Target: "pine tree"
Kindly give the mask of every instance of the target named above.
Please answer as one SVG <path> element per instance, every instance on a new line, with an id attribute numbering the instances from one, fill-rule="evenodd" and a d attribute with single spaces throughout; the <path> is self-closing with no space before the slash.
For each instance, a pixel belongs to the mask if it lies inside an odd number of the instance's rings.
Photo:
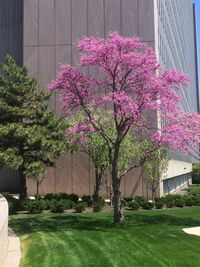
<path id="1" fill-rule="evenodd" d="M 26 178 L 32 178 L 38 180 L 43 179 L 46 167 L 54 166 L 55 160 L 67 150 L 65 135 L 65 132 L 67 127 L 65 121 L 55 115 L 48 107 L 48 101 L 52 94 L 46 91 L 42 91 L 37 88 L 37 81 L 29 76 L 26 68 L 17 66 L 11 56 L 7 56 L 5 64 L 0 64 L 0 165 L 18 169 L 20 180 L 20 198 L 23 198 L 27 196 Z"/>

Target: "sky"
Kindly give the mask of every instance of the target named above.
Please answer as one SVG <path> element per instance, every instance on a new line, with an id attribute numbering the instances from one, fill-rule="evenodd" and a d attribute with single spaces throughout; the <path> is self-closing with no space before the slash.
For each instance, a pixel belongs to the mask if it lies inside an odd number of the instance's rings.
<path id="1" fill-rule="evenodd" d="M 198 68 L 199 84 L 199 91 L 200 89 L 200 0 L 193 0 L 193 4 L 194 2 L 196 6 L 196 22 L 197 38 L 197 45 L 198 53 L 197 51 L 198 55 Z"/>

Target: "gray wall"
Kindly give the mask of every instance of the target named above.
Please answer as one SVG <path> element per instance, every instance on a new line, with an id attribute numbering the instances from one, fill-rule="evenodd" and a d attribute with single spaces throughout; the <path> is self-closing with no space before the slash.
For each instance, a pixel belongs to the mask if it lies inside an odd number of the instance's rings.
<path id="1" fill-rule="evenodd" d="M 12 55 L 18 64 L 22 65 L 23 61 L 23 57 L 22 59 L 23 53 L 23 0 L 0 0 L 0 62 L 4 61 L 6 55 L 8 54 Z"/>
<path id="2" fill-rule="evenodd" d="M 0 62 L 4 61 L 7 54 L 11 54 L 19 66 L 23 64 L 23 0 L 0 0 Z M 19 186 L 18 175 L 17 171 L 6 168 L 2 168 L 0 171 L 0 191 L 8 191 L 8 188 L 12 192 L 18 191 Z"/>
<path id="3" fill-rule="evenodd" d="M 154 30 L 153 7 L 153 0 L 24 0 L 24 63 L 29 69 L 32 75 L 39 79 L 39 87 L 44 90 L 47 90 L 47 85 L 54 77 L 60 63 L 68 63 L 76 66 L 78 63 L 78 56 L 75 46 L 76 41 L 86 35 L 91 35 L 105 37 L 109 31 L 116 31 L 125 36 L 138 36 L 154 48 Z M 92 194 L 94 185 L 94 173 L 92 164 L 86 156 L 77 154 L 75 155 L 67 155 L 61 158 L 57 163 L 57 168 L 48 171 L 47 177 L 41 186 L 41 193 L 53 191 L 57 192 L 61 191 L 74 192 L 81 194 Z M 141 186 L 142 181 L 139 170 L 134 174 L 135 180 L 133 183 L 133 174 L 130 173 L 122 183 L 122 188 L 123 194 L 129 195 L 131 193 L 142 194 L 145 190 L 145 185 Z M 63 111 L 57 94 L 49 105 L 59 114 Z M 30 194 L 35 193 L 35 184 L 30 182 L 29 191 Z M 110 184 L 110 180 L 108 176 L 104 184 Z M 106 194 L 104 185 L 104 195 Z"/>

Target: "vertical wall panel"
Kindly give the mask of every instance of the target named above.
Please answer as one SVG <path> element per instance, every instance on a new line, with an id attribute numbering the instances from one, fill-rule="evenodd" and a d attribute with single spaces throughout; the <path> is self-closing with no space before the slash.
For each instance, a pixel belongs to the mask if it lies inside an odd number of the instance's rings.
<path id="1" fill-rule="evenodd" d="M 87 35 L 87 0 L 82 0 L 76 1 L 78 0 L 72 0 L 72 42 L 75 43 L 76 43 L 78 39 L 82 38 L 82 37 Z"/>
<path id="2" fill-rule="evenodd" d="M 55 3 L 55 36 L 56 44 L 71 44 L 71 1 L 69 0 L 56 0 Z"/>
<path id="3" fill-rule="evenodd" d="M 154 39 L 154 0 L 139 0 L 138 3 L 138 7 L 139 25 L 139 37 L 144 41 L 153 41 Z"/>
<path id="4" fill-rule="evenodd" d="M 42 45 L 53 45 L 54 43 L 54 0 L 39 0 L 39 44 Z"/>
<path id="5" fill-rule="evenodd" d="M 28 68 L 30 75 L 36 78 L 38 78 L 38 71 L 39 73 L 38 66 L 38 47 L 34 47 L 34 46 L 32 47 L 25 47 L 24 50 L 24 65 Z"/>
<path id="6" fill-rule="evenodd" d="M 89 170 L 89 161 L 87 156 L 83 153 L 75 153 L 73 156 L 73 192 L 81 196 L 82 195 L 88 195 L 90 190 Z"/>
<path id="7" fill-rule="evenodd" d="M 68 153 L 60 158 L 56 163 L 55 174 L 55 180 L 56 188 L 55 188 L 57 193 L 62 192 L 72 193 L 71 192 L 72 185 L 71 182 L 72 182 L 71 179 L 71 157 L 70 153 Z"/>
<path id="8" fill-rule="evenodd" d="M 121 33 L 121 1 L 119 0 L 106 0 L 105 3 L 105 32 L 106 36 L 110 31 L 118 31 L 120 35 Z"/>
<path id="9" fill-rule="evenodd" d="M 38 22 L 39 24 L 38 15 L 38 10 L 39 12 L 38 6 L 39 4 L 38 0 L 27 0 L 29 1 L 24 1 L 24 44 L 25 46 L 34 45 L 38 45 Z"/>
<path id="10" fill-rule="evenodd" d="M 125 36 L 138 36 L 139 25 L 138 24 L 138 0 L 122 0 L 122 35 Z"/>
<path id="11" fill-rule="evenodd" d="M 71 64 L 71 45 L 66 45 L 68 46 L 56 46 L 56 71 L 59 71 L 59 64 L 68 63 L 66 64 Z M 57 115 L 63 115 L 63 104 L 61 100 L 61 95 L 58 93 L 56 93 L 56 108 L 55 110 Z"/>
<path id="12" fill-rule="evenodd" d="M 104 14 L 104 1 L 102 0 L 88 0 L 88 35 L 104 37 L 104 19 L 105 21 Z"/>

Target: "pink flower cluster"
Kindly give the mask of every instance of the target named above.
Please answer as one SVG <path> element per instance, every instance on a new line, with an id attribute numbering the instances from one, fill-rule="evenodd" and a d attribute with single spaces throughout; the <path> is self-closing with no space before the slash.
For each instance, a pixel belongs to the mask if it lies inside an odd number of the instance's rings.
<path id="1" fill-rule="evenodd" d="M 98 80 L 94 77 L 87 75 L 68 65 L 62 65 L 59 73 L 54 81 L 50 84 L 49 89 L 61 91 L 64 104 L 64 108 L 68 111 L 67 115 L 74 113 L 77 109 L 84 114 L 86 121 L 69 130 L 69 134 L 88 133 L 92 131 L 98 131 L 107 142 L 111 141 L 105 129 L 98 122 L 96 110 L 102 110 L 104 114 L 108 110 L 113 112 L 113 121 L 115 122 L 116 140 L 121 141 L 130 129 L 136 132 L 143 124 L 149 113 L 154 112 L 164 121 L 164 126 L 152 134 L 151 140 L 160 146 L 167 145 L 173 148 L 188 152 L 192 144 L 199 145 L 200 139 L 200 118 L 199 114 L 186 114 L 180 111 L 178 105 L 180 100 L 179 93 L 179 89 L 183 90 L 188 84 L 188 78 L 185 74 L 174 71 L 167 70 L 162 73 L 153 50 L 137 38 L 126 38 L 119 35 L 115 32 L 111 32 L 107 39 L 88 37 L 83 38 L 78 44 L 78 48 L 81 53 L 80 62 L 81 66 L 90 68 L 95 66 L 102 74 L 102 79 Z M 143 127 L 149 127 L 149 132 L 152 127 L 150 120 Z"/>

